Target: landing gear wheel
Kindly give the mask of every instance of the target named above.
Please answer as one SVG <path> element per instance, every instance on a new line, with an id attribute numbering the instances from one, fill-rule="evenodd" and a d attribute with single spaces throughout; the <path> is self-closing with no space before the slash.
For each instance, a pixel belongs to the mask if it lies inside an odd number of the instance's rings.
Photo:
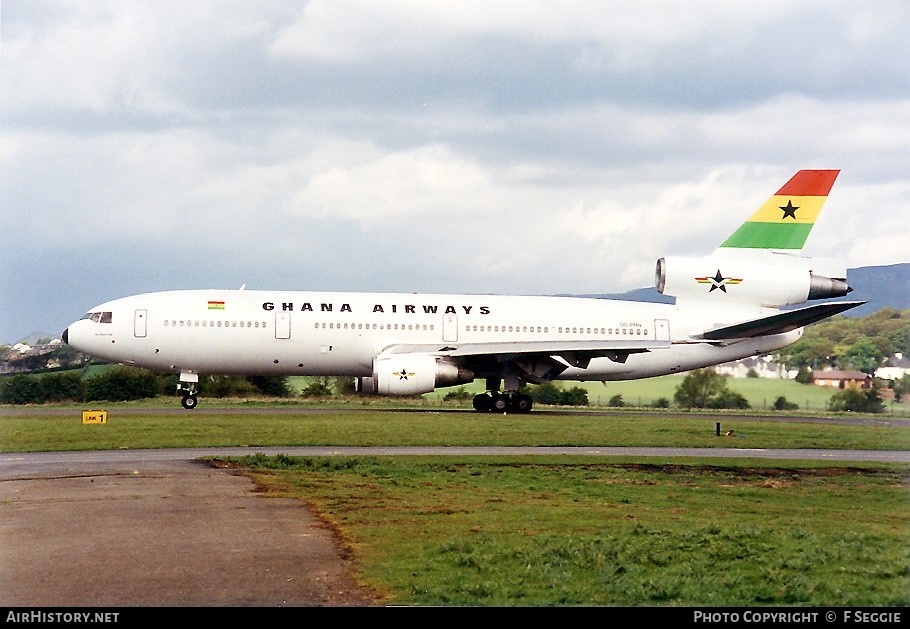
<path id="1" fill-rule="evenodd" d="M 523 394 L 519 394 L 516 398 L 514 404 L 514 408 L 515 412 L 520 413 L 530 413 L 532 406 L 532 401 L 531 397 Z"/>
<path id="2" fill-rule="evenodd" d="M 508 397 L 500 394 L 496 394 L 492 400 L 492 410 L 496 412 L 508 412 L 509 404 Z"/>
<path id="3" fill-rule="evenodd" d="M 182 398 L 181 404 L 184 408 L 188 410 L 192 410 L 196 407 L 198 403 L 198 398 L 194 395 L 187 395 Z"/>
<path id="4" fill-rule="evenodd" d="M 493 401 L 490 395 L 485 393 L 476 395 L 473 399 L 473 408 L 479 412 L 488 412 L 492 411 Z"/>

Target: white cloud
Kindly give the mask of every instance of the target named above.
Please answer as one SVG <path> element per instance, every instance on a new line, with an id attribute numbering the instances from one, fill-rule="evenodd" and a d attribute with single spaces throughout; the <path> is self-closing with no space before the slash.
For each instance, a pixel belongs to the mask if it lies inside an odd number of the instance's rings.
<path id="1" fill-rule="evenodd" d="M 297 213 L 313 217 L 354 219 L 364 224 L 382 224 L 390 220 L 415 220 L 426 214 L 455 213 L 464 216 L 477 215 L 476 202 L 488 194 L 493 184 L 484 170 L 464 158 L 453 155 L 445 146 L 436 145 L 416 148 L 412 150 L 382 154 L 367 163 L 335 166 L 313 175 L 293 202 Z"/>
<path id="2" fill-rule="evenodd" d="M 1 278 L 6 285 L 43 285 L 51 296 L 87 288 L 68 256 L 94 252 L 127 293 L 155 287 L 232 284 L 237 273 L 263 287 L 506 292 L 612 292 L 650 284 L 655 258 L 669 254 L 708 253 L 797 169 L 811 167 L 843 169 L 809 244 L 813 254 L 844 258 L 849 267 L 906 261 L 910 200 L 906 161 L 910 148 L 909 4 L 896 1 L 868 6 L 842 1 L 740 3 L 718 2 L 427 2 L 344 0 L 298 2 L 9 2 L 3 3 L 0 121 L 0 220 L 10 239 Z M 58 309 L 49 305 L 28 315 L 32 321 Z M 10 319 L 0 321 L 0 341 L 10 335 Z"/>

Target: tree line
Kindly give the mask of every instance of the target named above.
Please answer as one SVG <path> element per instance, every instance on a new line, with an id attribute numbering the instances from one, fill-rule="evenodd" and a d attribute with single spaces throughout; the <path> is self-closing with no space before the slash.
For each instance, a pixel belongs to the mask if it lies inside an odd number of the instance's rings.
<path id="1" fill-rule="evenodd" d="M 161 375 L 139 368 L 118 366 L 84 378 L 82 370 L 46 373 L 38 375 L 16 374 L 5 377 L 0 381 L 0 403 L 13 404 L 35 404 L 61 402 L 130 401 L 151 398 L 174 393 L 179 382 L 176 374 Z M 199 388 L 200 393 L 212 397 L 240 397 L 258 395 L 277 397 L 287 397 L 292 394 L 286 378 L 270 377 L 212 376 L 200 379 Z"/>
<path id="2" fill-rule="evenodd" d="M 36 375 L 17 374 L 0 379 L 0 404 L 36 404 L 61 402 L 128 401 L 153 398 L 175 393 L 178 383 L 178 376 L 155 374 L 142 368 L 113 367 L 84 378 L 80 370 Z M 216 398 L 260 396 L 284 398 L 296 396 L 307 398 L 356 395 L 352 378 L 314 378 L 300 393 L 292 392 L 286 377 L 209 376 L 200 378 L 198 389 L 201 395 Z M 673 403 L 678 409 L 748 409 L 750 405 L 743 395 L 728 388 L 728 377 L 708 368 L 690 371 L 675 390 Z M 869 389 L 847 388 L 832 394 L 828 410 L 878 413 L 886 410 L 877 384 Z M 586 390 L 580 387 L 564 388 L 554 383 L 528 386 L 525 391 L 537 405 L 587 406 L 589 402 Z M 443 398 L 447 401 L 467 401 L 474 395 L 462 386 L 448 392 Z M 897 400 L 903 395 L 910 395 L 910 373 L 892 386 Z M 799 406 L 780 395 L 771 407 L 779 411 L 796 410 Z M 629 406 L 618 393 L 607 402 L 610 407 Z M 649 406 L 656 408 L 670 408 L 671 400 L 660 398 Z"/>
<path id="3" fill-rule="evenodd" d="M 898 310 L 891 308 L 885 308 L 867 316 L 855 318 L 839 316 L 808 326 L 800 339 L 793 344 L 773 354 L 778 363 L 790 369 L 819 370 L 828 367 L 840 369 L 853 369 L 871 375 L 889 359 L 898 353 L 910 357 L 910 310 Z"/>

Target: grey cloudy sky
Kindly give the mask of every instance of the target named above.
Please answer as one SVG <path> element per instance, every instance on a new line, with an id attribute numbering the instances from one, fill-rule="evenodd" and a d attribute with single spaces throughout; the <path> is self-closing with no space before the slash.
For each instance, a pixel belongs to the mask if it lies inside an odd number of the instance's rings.
<path id="1" fill-rule="evenodd" d="M 837 168 L 843 170 L 806 247 L 809 254 L 843 259 L 849 268 L 910 261 L 910 2 L 896 1 L 545 1 L 187 0 L 77 1 L 3 0 L 0 10 L 0 229 L 3 235 L 0 342 L 13 342 L 33 332 L 56 334 L 93 305 L 126 294 L 176 288 L 238 288 L 543 294 L 616 292 L 651 285 L 655 259 L 661 256 L 709 253 L 799 168 Z"/>

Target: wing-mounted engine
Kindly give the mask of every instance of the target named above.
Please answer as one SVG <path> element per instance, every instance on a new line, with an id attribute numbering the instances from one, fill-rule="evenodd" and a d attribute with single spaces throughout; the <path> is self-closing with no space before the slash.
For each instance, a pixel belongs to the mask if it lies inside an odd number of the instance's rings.
<path id="1" fill-rule="evenodd" d="M 780 253 L 742 257 L 729 253 L 717 253 L 702 258 L 670 257 L 658 259 L 655 274 L 656 289 L 663 294 L 682 298 L 711 299 L 723 299 L 724 303 L 745 303 L 771 307 L 803 303 L 809 300 L 844 296 L 852 290 L 846 283 L 846 268 L 832 261 Z"/>
<path id="2" fill-rule="evenodd" d="M 357 390 L 362 393 L 397 396 L 417 395 L 430 392 L 437 388 L 467 383 L 474 380 L 474 374 L 471 370 L 433 355 L 400 353 L 402 354 L 381 355 L 373 359 L 373 376 L 357 378 L 356 383 Z"/>

